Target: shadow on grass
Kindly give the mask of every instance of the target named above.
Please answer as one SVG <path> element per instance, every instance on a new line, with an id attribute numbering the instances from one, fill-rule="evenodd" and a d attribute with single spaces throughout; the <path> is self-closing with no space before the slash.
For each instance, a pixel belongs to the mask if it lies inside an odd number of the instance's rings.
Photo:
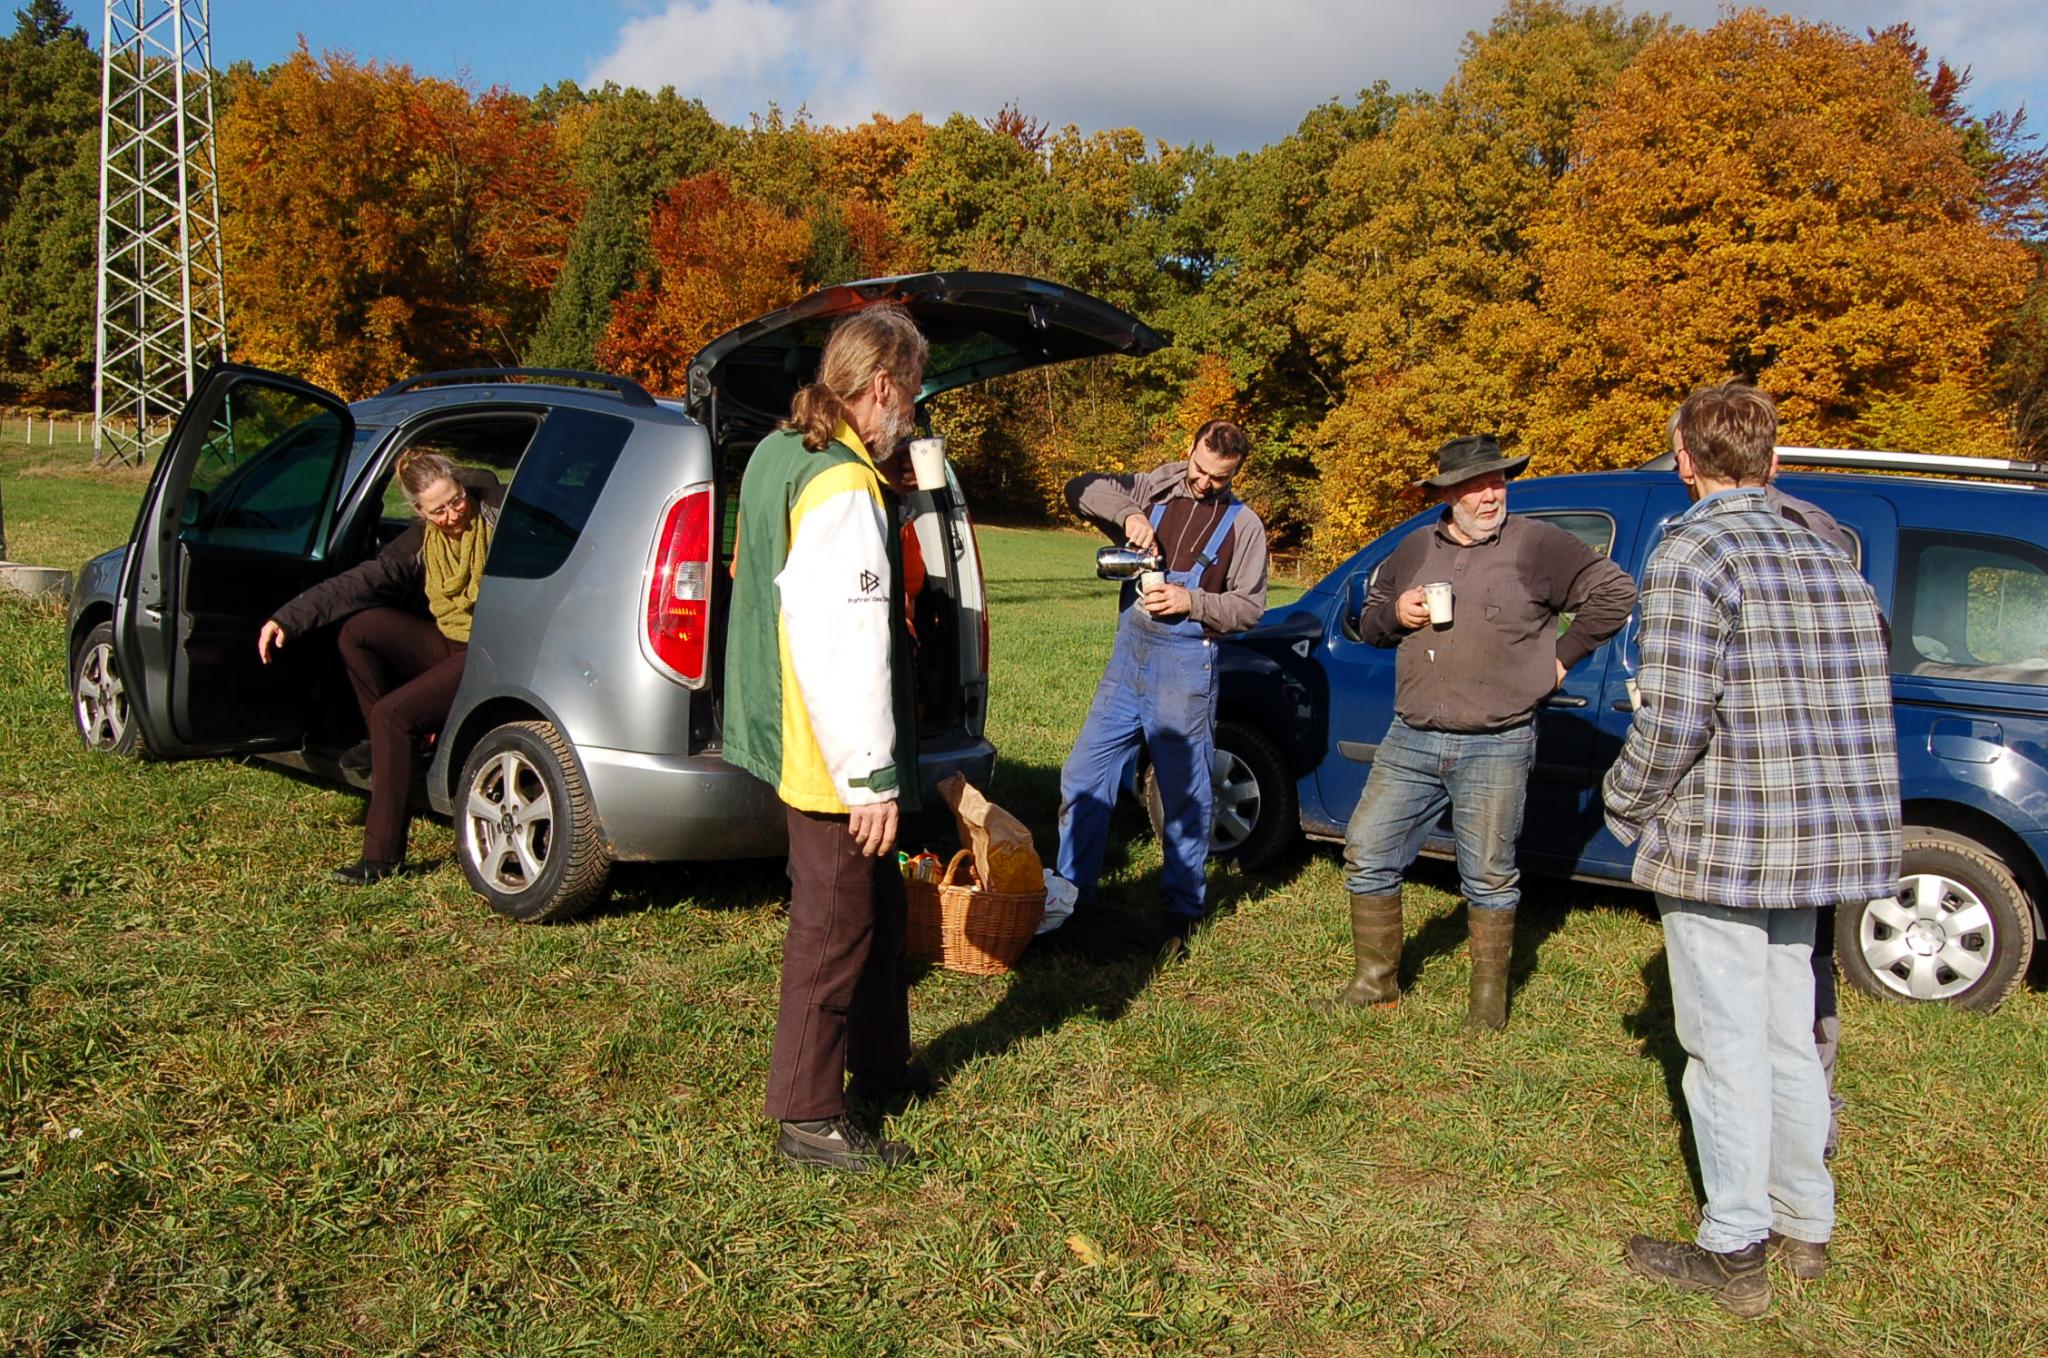
<path id="1" fill-rule="evenodd" d="M 1084 1014 L 1100 1022 L 1116 1022 L 1164 969 L 1178 963 L 1182 955 L 1177 948 L 1163 947 L 1158 927 L 1162 917 L 1153 895 L 1154 882 L 1149 878 L 1132 889 L 1121 903 L 1109 892 L 1093 911 L 1073 917 L 1066 925 L 1034 942 L 1019 960 L 1005 995 L 983 1016 L 951 1027 L 924 1045 L 921 1054 L 939 1098 L 955 1073 L 983 1057 L 999 1056 L 1026 1041 L 1056 1031 L 1071 1019 Z M 1213 872 L 1208 880 L 1208 913 L 1196 936 L 1230 913 L 1255 883 L 1235 871 Z"/>
<path id="2" fill-rule="evenodd" d="M 1676 1035 L 1667 953 L 1661 946 L 1640 970 L 1645 992 L 1641 1008 L 1623 1018 L 1623 1027 L 1640 1042 L 1639 1052 L 1645 1059 L 1656 1061 L 1662 1069 L 1673 1117 L 1679 1128 L 1679 1148 L 1697 1204 L 1705 1205 L 1706 1193 L 1682 1083 L 1688 1058 Z"/>
<path id="3" fill-rule="evenodd" d="M 1522 902 L 1517 910 L 1509 971 L 1509 1003 L 1511 1020 L 1515 996 L 1539 967 L 1539 953 L 1545 941 L 1561 927 L 1577 901 L 1570 882 L 1524 878 Z M 1404 992 L 1415 987 L 1431 962 L 1459 951 L 1467 942 L 1470 906 L 1462 900 L 1449 911 L 1428 919 L 1404 945 L 1399 981 Z M 1459 882 L 1455 864 L 1424 858 L 1411 867 L 1409 878 L 1457 895 Z"/>
<path id="4" fill-rule="evenodd" d="M 1075 1016 L 1086 1015 L 1103 1022 L 1117 1022 L 1160 972 L 1178 960 L 1178 951 L 1163 948 L 1156 867 L 1137 881 L 1106 887 L 1095 906 L 1081 910 L 1059 929 L 1034 941 L 1019 960 L 1004 996 L 981 1017 L 951 1027 L 923 1045 L 922 1058 L 939 1093 L 959 1070 L 981 1058 L 999 1055 L 1030 1039 L 1055 1031 Z M 1031 829 L 1048 866 L 1056 853 L 1060 769 L 1025 763 L 1003 765 L 996 796 Z M 1113 811 L 1103 876 L 1116 878 L 1130 867 L 1136 847 L 1150 834 L 1145 815 L 1124 798 Z M 1226 868 L 1209 874 L 1206 891 L 1208 910 L 1202 929 L 1230 913 L 1257 882 Z"/>
<path id="5" fill-rule="evenodd" d="M 687 906 L 690 910 L 749 912 L 770 905 L 786 906 L 789 889 L 786 859 L 780 857 L 684 863 L 622 862 L 612 867 L 608 890 L 598 902 L 576 918 L 583 921 Z"/>

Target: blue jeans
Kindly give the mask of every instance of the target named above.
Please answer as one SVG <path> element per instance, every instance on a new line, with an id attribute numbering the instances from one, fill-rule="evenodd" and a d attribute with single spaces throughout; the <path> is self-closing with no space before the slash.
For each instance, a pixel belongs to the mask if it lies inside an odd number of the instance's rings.
<path id="1" fill-rule="evenodd" d="M 1834 1226 L 1834 1188 L 1823 1158 L 1829 1120 L 1828 1094 L 1814 1039 L 1814 989 L 1810 962 L 1817 910 L 1809 909 L 1734 909 L 1658 895 L 1665 937 L 1677 1035 L 1689 1058 L 1682 1082 L 1707 1199 L 1696 1241 L 1704 1249 L 1727 1253 L 1763 1240 L 1770 1229 L 1806 1242 L 1827 1242 Z"/>
<path id="2" fill-rule="evenodd" d="M 1403 875 L 1448 804 L 1450 808 L 1461 884 L 1471 909 L 1513 909 L 1519 902 L 1519 876 L 1515 853 L 1536 746 L 1533 722 L 1501 732 L 1459 733 L 1413 729 L 1396 716 L 1374 757 L 1366 788 L 1346 827 L 1345 852 L 1348 890 L 1359 895 L 1389 895 L 1399 890 Z"/>
<path id="3" fill-rule="evenodd" d="M 1196 625 L 1159 623 L 1134 606 L 1123 612 L 1112 653 L 1074 748 L 1062 767 L 1057 873 L 1075 885 L 1083 905 L 1094 900 L 1107 844 L 1109 823 L 1125 767 L 1141 741 L 1148 747 L 1161 796 L 1165 821 L 1160 895 L 1169 913 L 1200 915 L 1204 906 L 1205 872 L 1213 821 L 1212 756 L 1216 693 L 1213 646 Z"/>

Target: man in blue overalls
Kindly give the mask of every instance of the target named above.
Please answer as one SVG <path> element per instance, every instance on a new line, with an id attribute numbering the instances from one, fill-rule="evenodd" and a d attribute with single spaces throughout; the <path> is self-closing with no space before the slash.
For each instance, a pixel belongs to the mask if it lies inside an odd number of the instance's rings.
<path id="1" fill-rule="evenodd" d="M 1141 740 L 1149 751 L 1163 807 L 1162 943 L 1176 946 L 1188 937 L 1204 911 L 1204 872 L 1211 838 L 1213 729 L 1216 694 L 1214 638 L 1250 628 L 1265 610 L 1267 555 L 1264 523 L 1228 489 L 1249 451 L 1246 433 L 1234 423 L 1213 419 L 1196 432 L 1187 457 L 1138 474 L 1083 474 L 1066 488 L 1069 505 L 1113 539 L 1161 555 L 1164 580 L 1141 592 L 1135 582 L 1124 586 L 1114 647 L 1078 740 L 1062 769 L 1057 874 L 1074 885 L 1083 910 L 1094 901 L 1122 773 Z"/>

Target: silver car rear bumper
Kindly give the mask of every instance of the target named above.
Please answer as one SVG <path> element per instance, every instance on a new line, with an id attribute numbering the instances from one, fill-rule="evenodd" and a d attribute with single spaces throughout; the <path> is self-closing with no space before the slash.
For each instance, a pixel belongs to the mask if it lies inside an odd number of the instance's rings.
<path id="1" fill-rule="evenodd" d="M 780 856 L 786 852 L 784 808 L 771 787 L 714 755 L 666 756 L 578 745 L 577 754 L 611 855 L 621 861 L 688 861 Z M 994 747 L 985 740 L 921 751 L 920 762 L 926 807 L 940 805 L 935 783 L 957 770 L 978 786 L 987 787 L 993 770 Z"/>

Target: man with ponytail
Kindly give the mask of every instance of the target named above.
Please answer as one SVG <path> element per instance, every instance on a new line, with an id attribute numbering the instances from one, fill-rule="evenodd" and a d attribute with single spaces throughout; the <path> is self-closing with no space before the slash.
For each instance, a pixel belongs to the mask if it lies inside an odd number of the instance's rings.
<path id="1" fill-rule="evenodd" d="M 795 394 L 789 419 L 754 450 L 741 482 L 726 662 L 724 757 L 774 787 L 787 810 L 791 899 L 765 1111 L 782 1125 L 777 1149 L 791 1161 L 862 1171 L 908 1161 L 908 1147 L 879 1137 L 847 1116 L 849 1073 L 856 1097 L 882 1098 L 911 1086 L 903 881 L 893 856 L 900 815 L 917 810 L 918 770 L 908 634 L 902 606 L 902 559 L 885 480 L 877 467 L 912 430 L 928 350 L 907 311 L 879 304 L 840 321 L 827 342 L 815 380 Z"/>
<path id="2" fill-rule="evenodd" d="M 413 447 L 399 457 L 395 472 L 408 502 L 422 518 L 371 560 L 299 594 L 262 625 L 256 645 L 263 664 L 288 641 L 342 618 L 338 644 L 369 738 L 342 757 L 343 768 L 371 773 L 371 795 L 360 860 L 333 873 L 334 880 L 351 886 L 372 883 L 396 873 L 403 865 L 419 738 L 438 732 L 450 710 L 463 673 L 475 602 L 505 491 L 490 472 L 458 466 L 431 450 Z"/>

